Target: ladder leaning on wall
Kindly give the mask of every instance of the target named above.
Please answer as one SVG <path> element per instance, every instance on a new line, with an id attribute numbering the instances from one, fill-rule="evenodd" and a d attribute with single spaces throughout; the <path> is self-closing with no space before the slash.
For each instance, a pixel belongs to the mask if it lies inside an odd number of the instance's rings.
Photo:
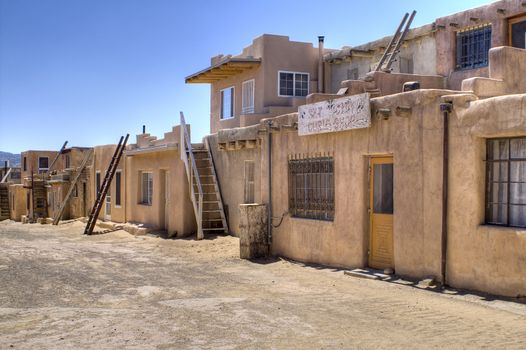
<path id="1" fill-rule="evenodd" d="M 407 12 L 403 18 L 395 33 L 391 39 L 375 70 L 375 71 L 379 71 L 390 72 L 392 64 L 399 52 L 404 39 L 414 18 L 416 14 L 416 11 L 413 11 L 410 16 Z M 404 28 L 402 31 L 402 26 Z"/>
<path id="2" fill-rule="evenodd" d="M 71 183 L 69 189 L 65 198 L 62 202 L 59 209 L 55 214 L 53 221 L 53 225 L 57 225 L 61 219 L 66 206 L 74 191 L 75 187 L 83 172 L 87 164 L 93 153 L 93 149 L 90 149 L 86 154 L 86 155 L 77 171 L 76 175 L 74 179 Z M 86 195 L 84 192 L 84 196 Z"/>
<path id="3" fill-rule="evenodd" d="M 90 212 L 87 223 L 85 229 L 84 234 L 91 235 L 95 226 L 97 219 L 111 184 L 111 182 L 116 171 L 121 158 L 128 139 L 130 134 L 127 134 L 125 138 L 122 135 L 118 144 L 107 170 L 99 192 L 98 193 L 94 204 Z"/>

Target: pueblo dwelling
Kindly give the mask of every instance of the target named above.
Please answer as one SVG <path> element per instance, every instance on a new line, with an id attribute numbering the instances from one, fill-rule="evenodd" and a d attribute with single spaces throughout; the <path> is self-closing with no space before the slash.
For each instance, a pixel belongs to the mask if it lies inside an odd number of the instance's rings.
<path id="1" fill-rule="evenodd" d="M 444 17 L 422 27 L 409 29 L 414 14 L 406 15 L 394 35 L 357 46 L 334 50 L 323 48 L 323 37 L 319 37 L 317 49 L 310 43 L 295 42 L 284 36 L 262 35 L 238 55 L 213 57 L 210 66 L 186 78 L 186 82 L 211 84 L 210 134 L 200 143 L 191 143 L 190 128 L 181 112 L 181 123 L 159 139 L 144 132 L 136 136 L 136 142 L 125 147 L 108 187 L 102 185 L 117 145 L 97 146 L 69 159 L 70 176 L 65 157 L 58 157 L 56 174 L 51 160 L 64 153 L 24 152 L 21 184 L 8 184 L 16 210 L 11 212 L 11 219 L 31 221 L 50 216 L 66 219 L 89 215 L 90 208 L 102 203 L 98 219 L 162 230 L 175 237 L 196 234 L 198 239 L 210 233 L 229 233 L 240 237 L 241 256 L 279 255 L 300 261 L 344 268 L 370 267 L 414 279 L 431 277 L 450 286 L 509 296 L 526 296 L 526 78 L 526 3 L 521 0 L 504 0 Z"/>

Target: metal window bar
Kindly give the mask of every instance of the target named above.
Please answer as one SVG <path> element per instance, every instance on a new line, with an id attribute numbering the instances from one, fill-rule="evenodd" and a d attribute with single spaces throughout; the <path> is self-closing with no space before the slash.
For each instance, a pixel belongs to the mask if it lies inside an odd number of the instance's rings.
<path id="1" fill-rule="evenodd" d="M 457 42 L 457 63 L 456 65 L 457 69 L 470 69 L 488 66 L 488 53 L 491 46 L 491 34 L 492 30 L 491 25 L 484 25 L 484 26 L 472 29 L 457 32 L 456 38 Z"/>
<path id="2" fill-rule="evenodd" d="M 320 220 L 332 221 L 334 218 L 334 165 L 334 161 L 332 157 L 328 156 L 309 158 L 303 158 L 292 156 L 289 160 L 288 168 L 289 172 L 289 209 L 292 216 Z"/>
<path id="3" fill-rule="evenodd" d="M 526 212 L 520 208 L 526 207 L 526 200 L 520 185 L 526 185 L 526 172 L 521 171 L 520 164 L 525 165 L 526 159 L 522 157 L 526 150 L 526 138 L 522 137 L 517 138 L 493 139 L 487 139 L 486 145 L 486 223 L 498 225 L 522 227 L 526 227 Z M 513 165 L 518 166 L 516 174 L 517 179 L 512 180 L 513 176 L 511 170 Z M 512 142 L 517 146 L 515 150 L 520 155 L 513 155 Z M 512 191 L 512 186 L 519 187 Z M 497 193 L 495 193 L 495 184 L 497 187 Z M 495 151 L 499 152 L 495 158 Z M 511 214 L 514 209 L 514 215 Z"/>

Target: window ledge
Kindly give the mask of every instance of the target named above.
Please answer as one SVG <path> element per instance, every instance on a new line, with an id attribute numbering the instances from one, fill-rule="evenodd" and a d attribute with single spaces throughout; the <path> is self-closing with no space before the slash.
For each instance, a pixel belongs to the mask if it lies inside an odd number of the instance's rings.
<path id="1" fill-rule="evenodd" d="M 308 218 L 292 216 L 289 215 L 290 218 L 294 220 L 300 221 L 313 222 L 318 222 L 328 224 L 334 224 L 334 219 L 332 220 L 326 220 L 320 219 Z"/>
<path id="2" fill-rule="evenodd" d="M 144 203 L 140 202 L 142 203 L 137 203 L 138 205 L 145 206 L 152 206 L 152 204 Z"/>
<path id="3" fill-rule="evenodd" d="M 488 224 L 484 223 L 485 224 L 481 224 L 478 226 L 478 230 L 496 231 L 511 232 L 509 233 L 514 232 L 524 234 L 526 234 L 526 227 L 520 227 L 508 226 L 492 224 Z"/>

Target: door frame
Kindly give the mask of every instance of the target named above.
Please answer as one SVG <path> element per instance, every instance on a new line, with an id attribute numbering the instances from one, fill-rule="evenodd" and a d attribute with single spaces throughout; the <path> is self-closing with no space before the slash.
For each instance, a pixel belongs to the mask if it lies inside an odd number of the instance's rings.
<path id="1" fill-rule="evenodd" d="M 370 266 L 372 251 L 373 219 L 373 213 L 374 177 L 374 164 L 393 164 L 393 223 L 394 221 L 394 158 L 392 154 L 381 154 L 377 155 L 370 155 L 368 158 L 368 190 L 369 194 L 368 199 L 368 212 L 369 220 L 368 239 L 368 243 L 367 266 L 371 267 Z M 395 269 L 394 248 L 394 226 L 391 234 L 392 242 L 392 268 Z"/>

